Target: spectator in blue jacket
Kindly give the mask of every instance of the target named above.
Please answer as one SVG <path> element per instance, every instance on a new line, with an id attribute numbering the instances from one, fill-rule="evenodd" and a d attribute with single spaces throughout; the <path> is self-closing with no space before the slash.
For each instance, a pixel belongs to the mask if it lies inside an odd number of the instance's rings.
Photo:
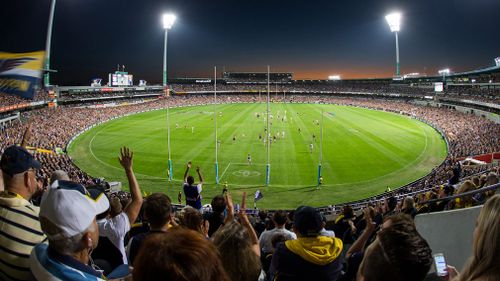
<path id="1" fill-rule="evenodd" d="M 199 167 L 195 168 L 199 177 L 200 184 L 194 185 L 194 177 L 189 175 L 189 171 L 192 166 L 192 162 L 188 162 L 186 170 L 184 176 L 184 183 L 183 188 L 186 199 L 186 204 L 198 210 L 200 210 L 202 206 L 201 201 L 202 198 L 201 195 L 203 180 Z"/>

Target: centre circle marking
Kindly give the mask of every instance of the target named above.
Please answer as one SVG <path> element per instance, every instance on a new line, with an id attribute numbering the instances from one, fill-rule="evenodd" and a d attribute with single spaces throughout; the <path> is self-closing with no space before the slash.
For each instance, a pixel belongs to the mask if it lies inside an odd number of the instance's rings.
<path id="1" fill-rule="evenodd" d="M 249 177 L 253 177 L 260 176 L 260 173 L 255 171 L 243 170 L 237 170 L 239 171 L 234 171 L 232 174 L 236 176 Z"/>

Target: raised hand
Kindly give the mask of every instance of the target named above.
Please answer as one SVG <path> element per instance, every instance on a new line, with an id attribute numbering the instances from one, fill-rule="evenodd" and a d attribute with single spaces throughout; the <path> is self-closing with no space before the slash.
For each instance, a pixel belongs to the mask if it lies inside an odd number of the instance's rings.
<path id="1" fill-rule="evenodd" d="M 366 222 L 366 226 L 365 230 L 368 231 L 372 232 L 375 230 L 376 224 L 372 219 L 370 215 L 370 208 L 366 208 L 363 210 L 364 216 L 364 218 Z"/>
<path id="2" fill-rule="evenodd" d="M 240 219 L 241 224 L 250 224 L 250 222 L 247 215 L 246 210 L 246 192 L 243 192 L 241 207 L 239 211 L 238 215 Z"/>
<path id="3" fill-rule="evenodd" d="M 229 192 L 226 192 L 224 196 L 225 196 L 226 202 L 227 215 L 224 222 L 226 224 L 230 222 L 234 219 L 234 206 L 231 195 Z"/>
<path id="4" fill-rule="evenodd" d="M 446 281 L 458 279 L 456 278 L 459 274 L 459 273 L 456 268 L 448 264 L 445 270 L 446 270 L 448 274 L 447 275 L 442 277 L 442 279 Z"/>
<path id="5" fill-rule="evenodd" d="M 133 163 L 133 153 L 130 149 L 126 147 L 122 147 L 120 150 L 120 155 L 118 159 L 121 165 L 125 170 L 129 170 L 132 169 Z"/>

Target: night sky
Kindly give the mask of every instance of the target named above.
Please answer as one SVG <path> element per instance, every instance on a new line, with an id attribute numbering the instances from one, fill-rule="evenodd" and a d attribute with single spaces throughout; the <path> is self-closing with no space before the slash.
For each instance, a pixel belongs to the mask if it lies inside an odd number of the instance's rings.
<path id="1" fill-rule="evenodd" d="M 500 56 L 500 0 L 431 0 L 393 1 L 374 0 L 354 1 L 331 1 L 223 0 L 136 1 L 128 0 L 57 0 L 53 34 L 51 68 L 60 71 L 52 76 L 52 83 L 60 85 L 89 85 L 91 78 L 100 77 L 107 81 L 107 73 L 115 71 L 117 63 L 126 65 L 126 70 L 134 74 L 134 84 L 140 79 L 146 79 L 149 84 L 160 83 L 162 78 L 163 48 L 164 33 L 161 20 L 162 12 L 173 11 L 178 17 L 168 36 L 168 77 L 207 77 L 213 74 L 213 66 L 230 71 L 266 71 L 266 64 L 274 71 L 293 72 L 296 79 L 326 79 L 328 75 L 339 74 L 345 78 L 391 77 L 395 67 L 395 40 L 384 18 L 387 13 L 397 10 L 403 13 L 403 20 L 399 36 L 401 73 L 418 72 L 435 75 L 438 69 L 448 67 L 457 72 L 471 70 L 493 65 L 495 57 Z M 2 3 L 0 10 L 0 51 L 9 52 L 44 50 L 51 0 L 7 0 Z"/>

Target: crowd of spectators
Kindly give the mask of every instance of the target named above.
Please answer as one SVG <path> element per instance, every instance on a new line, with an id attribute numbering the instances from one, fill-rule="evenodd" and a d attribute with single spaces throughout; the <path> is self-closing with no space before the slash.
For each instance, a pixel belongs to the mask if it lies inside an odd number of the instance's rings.
<path id="1" fill-rule="evenodd" d="M 402 86 L 391 86 L 386 84 L 374 83 L 347 84 L 333 83 L 320 83 L 316 84 L 308 83 L 286 83 L 280 84 L 277 83 L 271 84 L 269 88 L 271 92 L 288 93 L 303 93 L 326 92 L 334 93 L 339 92 L 348 92 L 359 93 L 363 92 L 367 93 L 402 94 L 423 95 L 433 91 L 433 89 L 410 87 L 406 85 Z M 267 84 L 217 84 L 217 91 L 240 92 L 267 92 Z M 172 84 L 171 87 L 176 92 L 210 92 L 214 91 L 214 86 L 211 84 Z"/>
<path id="2" fill-rule="evenodd" d="M 146 97 L 129 97 L 119 98 L 121 97 L 107 98 L 96 99 L 81 101 L 83 100 L 76 100 L 60 103 L 64 106 L 69 107 L 79 107 L 96 108 L 120 106 L 130 105 L 131 104 L 148 102 L 159 98 L 156 96 Z"/>
<path id="3" fill-rule="evenodd" d="M 0 276 L 5 280 L 71 280 L 101 280 L 125 277 L 131 280 L 215 280 L 355 280 L 357 274 L 359 280 L 422 280 L 428 273 L 432 260 L 430 247 L 416 230 L 411 218 L 418 213 L 468 207 L 486 203 L 487 207 L 480 217 L 478 226 L 481 230 L 495 228 L 487 217 L 499 214 L 498 197 L 486 192 L 454 199 L 445 198 L 498 183 L 498 167 L 494 164 L 468 168 L 460 166 L 457 161 L 459 157 L 498 151 L 500 126 L 485 119 L 447 109 L 419 106 L 411 103 L 369 99 L 342 98 L 322 95 L 288 95 L 287 102 L 333 103 L 391 111 L 421 119 L 442 130 L 449 144 L 449 158 L 420 181 L 390 193 L 381 201 L 367 201 L 356 206 L 363 212 L 356 214 L 351 206 L 344 206 L 340 215 L 330 225 L 318 209 L 302 206 L 292 212 L 276 211 L 268 215 L 262 212 L 258 219 L 246 213 L 246 193 L 242 197 L 240 210 L 236 211 L 230 193 L 212 199 L 212 210 L 201 214 L 197 203 L 176 211 L 167 195 L 155 193 L 143 199 L 132 168 L 132 152 L 125 148 L 120 153 L 120 162 L 129 181 L 130 195 L 123 197 L 95 186 L 90 177 L 75 167 L 64 151 L 68 141 L 77 133 L 94 124 L 127 114 L 153 109 L 190 104 L 206 104 L 214 101 L 212 96 L 200 95 L 171 97 L 126 106 L 95 108 L 62 107 L 41 109 L 22 113 L 20 118 L 2 127 L 1 132 L 2 169 L 5 192 L 0 194 L 0 222 L 7 235 L 0 238 L 0 245 L 7 250 L 0 268 Z M 449 276 L 461 280 L 482 274 L 497 275 L 492 263 L 481 263 L 484 271 L 475 270 L 481 255 L 488 255 L 482 234 L 473 242 L 474 256 L 461 275 L 452 267 L 448 267 Z M 259 95 L 221 95 L 217 102 L 259 102 Z M 185 180 L 187 186 L 195 186 L 187 168 Z M 34 156 L 14 144 L 19 144 L 35 150 Z M 18 235 L 18 222 L 24 222 L 23 237 Z M 446 199 L 429 205 L 429 199 Z M 39 210 L 33 202 L 41 202 Z M 490 238 L 496 246 L 498 239 Z M 38 183 L 36 175 L 44 181 Z M 201 172 L 197 170 L 201 182 Z"/>
<path id="4" fill-rule="evenodd" d="M 104 99 L 117 98 L 128 97 L 128 98 L 136 96 L 147 95 L 163 95 L 163 91 L 108 91 L 106 92 L 94 91 L 92 92 L 80 92 L 82 93 L 74 92 L 60 92 L 59 97 L 59 101 L 73 101 L 97 99 Z"/>
<path id="5" fill-rule="evenodd" d="M 417 97 L 430 96 L 435 95 L 433 85 L 393 84 L 386 82 L 346 82 L 330 81 L 319 83 L 297 81 L 292 83 L 273 83 L 269 86 L 272 93 L 316 93 L 320 92 L 325 93 L 359 93 L 385 95 L 401 95 Z M 500 102 L 500 90 L 491 88 L 484 87 L 462 86 L 451 85 L 438 95 L 443 98 L 462 99 L 497 104 Z M 103 92 L 96 91 L 70 92 L 60 92 L 59 101 L 76 101 L 84 99 L 91 99 L 131 97 L 148 94 L 161 95 L 163 91 L 152 90 L 136 91 L 117 92 L 113 91 Z M 49 101 L 48 91 L 40 90 L 35 93 L 34 99 L 25 99 L 17 96 L 0 93 L 0 106 L 8 106 L 29 103 L 35 101 Z M 217 85 L 217 91 L 226 92 L 267 92 L 267 84 L 231 84 L 221 83 Z M 215 91 L 212 83 L 201 83 L 199 84 L 171 84 L 170 87 L 174 92 L 186 92 L 207 93 Z"/>
<path id="6" fill-rule="evenodd" d="M 297 83 L 271 83 L 269 89 L 272 94 L 281 93 L 289 94 L 300 93 L 343 93 L 389 95 L 416 97 L 434 96 L 435 94 L 433 85 L 419 85 L 376 83 L 341 83 L 335 82 L 313 83 Z M 494 89 L 474 87 L 456 86 L 449 86 L 444 92 L 439 93 L 439 97 L 444 98 L 462 99 L 497 104 L 500 102 L 500 89 Z M 217 85 L 217 91 L 224 92 L 256 92 L 267 93 L 268 88 L 266 84 L 226 84 L 222 83 Z M 174 92 L 206 93 L 210 93 L 214 91 L 214 85 L 209 83 L 207 84 L 172 84 L 171 87 Z"/>
<path id="7" fill-rule="evenodd" d="M 31 131 L 32 136 L 27 146 L 48 150 L 52 153 L 40 152 L 35 152 L 35 157 L 43 164 L 43 169 L 39 170 L 38 176 L 46 181 L 52 172 L 59 169 L 67 171 L 71 178 L 80 182 L 90 183 L 92 179 L 72 164 L 71 159 L 64 153 L 53 152 L 63 152 L 69 140 L 75 135 L 91 125 L 106 121 L 112 118 L 136 112 L 163 108 L 167 106 L 175 107 L 190 104 L 205 104 L 214 102 L 213 96 L 205 95 L 180 95 L 132 105 L 101 108 L 78 108 L 62 106 L 55 108 L 48 108 L 24 112 L 20 118 L 0 128 L 0 152 L 10 145 L 19 144 L 29 120 L 34 125 Z M 450 109 L 416 105 L 409 102 L 393 101 L 378 99 L 344 98 L 326 95 L 286 95 L 286 102 L 332 103 L 371 108 L 399 113 L 421 119 L 442 130 L 445 135 L 449 145 L 449 157 L 442 165 L 433 169 L 429 175 L 414 183 L 399 190 L 401 194 L 427 189 L 438 186 L 447 180 L 458 158 L 474 155 L 498 152 L 500 145 L 500 125 L 480 117 L 461 113 Z M 216 99 L 219 103 L 242 102 L 258 102 L 265 99 L 257 94 L 250 95 L 221 95 Z M 273 101 L 281 101 L 282 97 L 274 96 Z"/>
<path id="8" fill-rule="evenodd" d="M 477 87 L 459 86 L 449 86 L 444 96 L 445 97 L 470 100 L 484 102 L 489 103 L 500 104 L 500 89 L 493 89 Z"/>
<path id="9" fill-rule="evenodd" d="M 331 226 L 330 235 L 324 235 L 325 219 L 315 207 L 301 206 L 292 212 L 276 211 L 271 217 L 265 214 L 256 219 L 247 214 L 246 192 L 242 194 L 240 209 L 235 209 L 236 203 L 228 192 L 214 198 L 218 206 L 224 206 L 223 214 L 218 210 L 215 215 L 224 221 L 209 235 L 208 217 L 213 213 L 205 209 L 204 214 L 189 205 L 178 211 L 174 208 L 169 197 L 162 193 L 154 193 L 143 199 L 133 169 L 133 152 L 124 146 L 119 153 L 119 161 L 129 181 L 131 198 L 121 198 L 115 193 L 103 187 L 87 186 L 71 181 L 64 171 L 53 172 L 49 188 L 41 190 L 36 181 L 35 172 L 43 167 L 23 146 L 10 146 L 5 150 L 0 161 L 5 191 L 0 193 L 0 224 L 3 234 L 0 238 L 0 246 L 5 253 L 0 258 L 0 277 L 4 280 L 114 280 L 241 280 L 245 281 L 286 280 L 365 280 L 369 281 L 388 280 L 402 280 L 419 281 L 437 276 L 429 272 L 433 261 L 431 248 L 424 237 L 419 234 L 412 218 L 412 202 L 406 199 L 400 208 L 394 197 L 386 199 L 382 205 L 368 206 L 357 216 L 348 205 Z M 483 201 L 484 205 L 477 220 L 472 246 L 474 252 L 460 274 L 451 264 L 446 266 L 447 280 L 494 280 L 500 275 L 495 257 L 500 245 L 498 218 L 500 210 L 500 195 L 489 194 Z M 258 235 L 256 229 L 259 224 L 266 224 L 266 229 Z M 24 133 L 22 144 L 26 144 L 31 135 Z M 35 205 L 33 199 L 41 197 L 39 206 Z M 471 185 L 468 180 L 462 185 Z"/>
<path id="10" fill-rule="evenodd" d="M 18 104 L 25 103 L 29 102 L 29 101 L 25 99 L 15 95 L 11 95 L 0 93 L 0 105 L 5 106 L 10 106 Z"/>
<path id="11" fill-rule="evenodd" d="M 36 101 L 47 101 L 49 98 L 48 92 L 40 90 L 41 91 L 36 91 L 33 99 L 26 99 L 19 96 L 8 94 L 7 94 L 0 92 L 0 108 L 6 106 L 10 106 L 20 104 L 24 104 Z"/>

